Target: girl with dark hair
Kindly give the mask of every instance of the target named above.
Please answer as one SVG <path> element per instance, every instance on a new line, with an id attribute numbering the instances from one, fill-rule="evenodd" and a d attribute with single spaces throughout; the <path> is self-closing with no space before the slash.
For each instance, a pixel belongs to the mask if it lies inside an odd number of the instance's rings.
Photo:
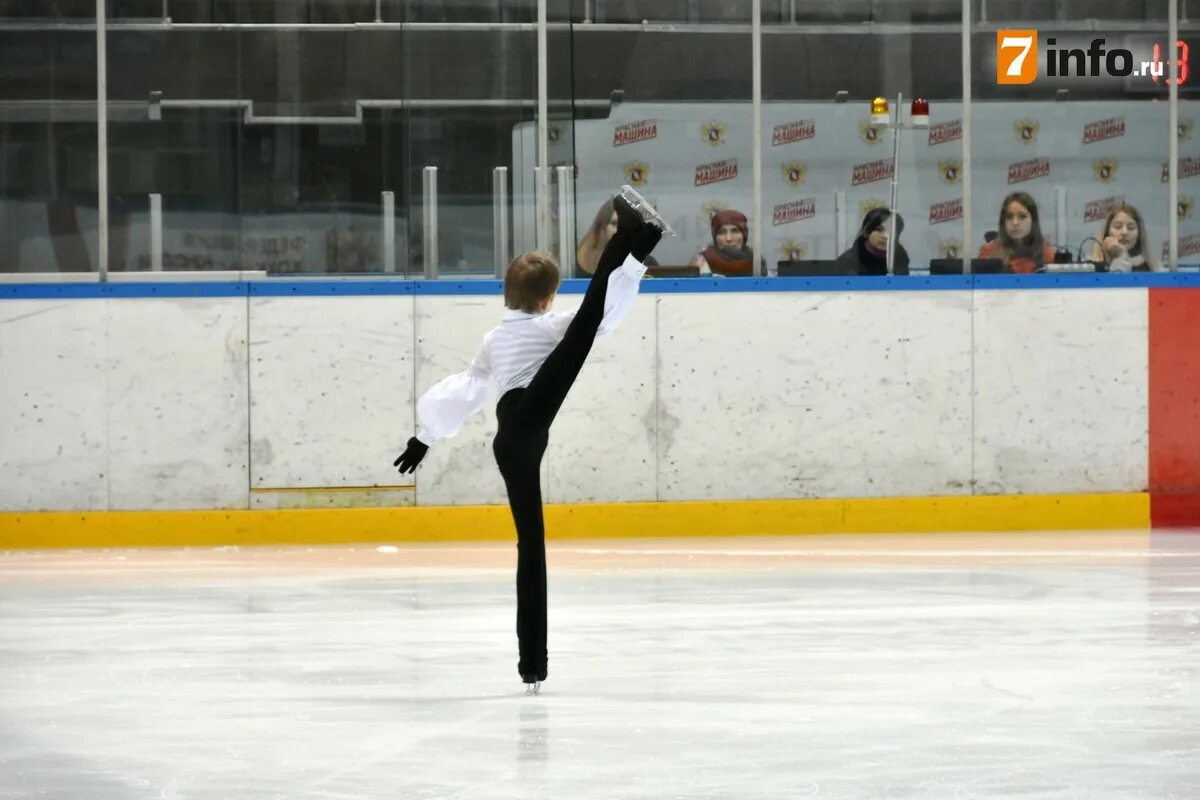
<path id="1" fill-rule="evenodd" d="M 837 264 L 847 275 L 869 275 L 878 276 L 887 275 L 887 251 L 891 212 L 885 208 L 875 208 L 866 213 L 858 234 L 852 246 L 838 257 Z M 899 242 L 904 226 L 903 216 L 896 214 L 896 239 L 894 255 L 893 275 L 909 275 L 909 255 Z"/>

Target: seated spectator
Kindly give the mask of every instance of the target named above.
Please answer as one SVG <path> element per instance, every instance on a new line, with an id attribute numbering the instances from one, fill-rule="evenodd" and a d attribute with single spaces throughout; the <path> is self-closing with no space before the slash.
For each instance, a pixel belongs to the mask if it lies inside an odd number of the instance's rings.
<path id="1" fill-rule="evenodd" d="M 617 229 L 617 217 L 611 197 L 599 208 L 587 233 L 580 242 L 576 253 L 578 268 L 588 275 L 593 274 L 598 260 L 608 241 Z M 648 255 L 644 264 L 648 266 L 657 266 L 659 262 L 651 255 Z"/>
<path id="2" fill-rule="evenodd" d="M 837 258 L 837 264 L 849 275 L 887 275 L 887 251 L 891 212 L 885 208 L 876 208 L 866 212 L 854 244 Z M 909 275 L 909 256 L 899 241 L 904 225 L 903 217 L 897 213 L 895 222 L 896 228 L 896 240 L 893 265 L 893 275 Z"/>
<path id="3" fill-rule="evenodd" d="M 1092 261 L 1106 261 L 1109 270 L 1115 272 L 1146 271 L 1159 271 L 1153 260 L 1142 217 L 1133 205 L 1124 204 L 1115 208 L 1108 214 L 1100 234 L 1100 243 L 1093 246 Z"/>
<path id="4" fill-rule="evenodd" d="M 1032 273 L 1055 261 L 1055 248 L 1044 240 L 1040 227 L 1037 205 L 1031 196 L 1023 192 L 1014 192 L 1005 198 L 1000 211 L 998 237 L 982 246 L 978 258 L 1001 259 L 1005 262 L 1006 271 L 1014 273 Z"/>
<path id="5" fill-rule="evenodd" d="M 617 215 L 610 197 L 599 209 L 588 231 L 581 241 L 577 249 L 577 264 L 582 271 L 589 275 L 593 274 L 600 255 L 608 241 L 617 229 Z"/>
<path id="6" fill-rule="evenodd" d="M 691 265 L 699 267 L 702 274 L 710 272 L 714 274 L 729 276 L 754 276 L 754 252 L 748 245 L 748 221 L 744 214 L 735 210 L 727 209 L 715 212 L 711 220 L 712 244 L 706 247 L 691 261 Z"/>

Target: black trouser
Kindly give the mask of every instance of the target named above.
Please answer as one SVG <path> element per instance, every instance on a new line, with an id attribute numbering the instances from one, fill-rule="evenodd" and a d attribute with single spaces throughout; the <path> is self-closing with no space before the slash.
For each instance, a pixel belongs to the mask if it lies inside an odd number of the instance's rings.
<path id="1" fill-rule="evenodd" d="M 522 676 L 544 681 L 547 671 L 547 594 L 545 538 L 539 468 L 548 443 L 549 428 L 566 397 L 590 351 L 603 316 L 609 277 L 630 252 L 624 237 L 617 234 L 606 245 L 580 307 L 562 339 L 536 373 L 528 387 L 508 390 L 497 404 L 498 431 L 492 447 L 505 484 L 518 538 L 517 601 L 518 669 Z"/>

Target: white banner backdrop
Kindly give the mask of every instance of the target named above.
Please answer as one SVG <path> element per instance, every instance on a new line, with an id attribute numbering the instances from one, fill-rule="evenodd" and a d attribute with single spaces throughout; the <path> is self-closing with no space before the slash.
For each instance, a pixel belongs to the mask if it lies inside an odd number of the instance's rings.
<path id="1" fill-rule="evenodd" d="M 933 102 L 930 128 L 900 131 L 899 208 L 907 224 L 902 240 L 915 264 L 978 251 L 986 231 L 997 229 L 1002 198 L 1011 191 L 1027 191 L 1037 201 L 1045 239 L 1075 252 L 1086 237 L 1098 235 L 1110 206 L 1127 201 L 1142 211 L 1156 259 L 1165 254 L 1170 206 L 1167 188 L 1168 106 L 1154 101 L 973 103 L 973 242 L 962 242 L 962 103 Z M 681 235 L 660 245 L 656 254 L 663 264 L 684 264 L 710 241 L 708 220 L 714 209 L 731 208 L 753 215 L 752 122 L 750 104 L 625 104 L 617 105 L 608 119 L 552 123 L 551 164 L 576 164 L 576 233 L 582 238 L 601 203 L 622 183 L 633 184 L 654 203 Z M 871 128 L 867 103 L 824 103 L 765 104 L 763 116 L 763 235 L 768 266 L 783 258 L 833 259 L 848 245 L 868 208 L 889 204 L 894 130 Z M 1200 185 L 1200 135 L 1190 117 L 1180 121 L 1180 256 L 1191 261 L 1200 250 L 1200 212 L 1194 208 Z M 516 248 L 532 247 L 532 171 L 521 167 L 534 162 L 536 126 L 524 123 L 514 131 Z M 844 201 L 842 236 L 838 237 L 836 209 Z"/>

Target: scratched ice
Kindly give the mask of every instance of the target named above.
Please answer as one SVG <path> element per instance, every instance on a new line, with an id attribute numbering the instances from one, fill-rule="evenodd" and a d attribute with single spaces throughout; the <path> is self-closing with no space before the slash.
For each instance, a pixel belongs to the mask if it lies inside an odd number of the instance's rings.
<path id="1" fill-rule="evenodd" d="M 525 697 L 516 667 L 512 544 L 332 548 L 0 553 L 0 797 L 73 799 L 454 798 L 1027 798 L 1200 798 L 1200 534 L 1115 533 L 622 540 L 552 544 L 550 559 L 550 676 L 539 697 Z"/>

